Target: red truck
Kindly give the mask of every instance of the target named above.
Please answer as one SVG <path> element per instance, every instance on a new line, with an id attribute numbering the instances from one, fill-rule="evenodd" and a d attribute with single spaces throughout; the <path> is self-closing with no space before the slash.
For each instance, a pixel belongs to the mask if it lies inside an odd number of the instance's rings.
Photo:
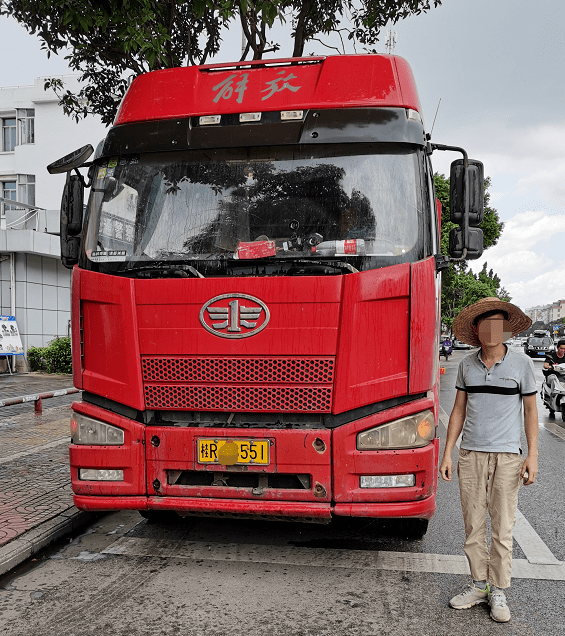
<path id="1" fill-rule="evenodd" d="M 328 523 L 333 515 L 403 519 L 407 532 L 421 537 L 435 509 L 438 451 L 438 353 L 440 273 L 450 259 L 439 254 L 439 219 L 429 156 L 435 149 L 461 151 L 465 157 L 451 165 L 451 218 L 461 226 L 451 231 L 450 248 L 455 258 L 477 258 L 482 250 L 482 164 L 469 160 L 462 149 L 431 144 L 425 132 L 415 83 L 407 61 L 395 55 L 357 55 L 258 61 L 161 70 L 136 77 L 124 97 L 115 122 L 89 162 L 90 145 L 48 166 L 50 173 L 67 172 L 61 212 L 61 261 L 72 269 L 72 332 L 74 385 L 84 392 L 73 408 L 70 462 L 75 505 L 82 510 L 136 509 L 149 518 L 170 510 L 182 515 L 276 518 Z M 84 213 L 84 187 L 91 189 Z M 88 181 L 78 170 L 88 167 Z"/>

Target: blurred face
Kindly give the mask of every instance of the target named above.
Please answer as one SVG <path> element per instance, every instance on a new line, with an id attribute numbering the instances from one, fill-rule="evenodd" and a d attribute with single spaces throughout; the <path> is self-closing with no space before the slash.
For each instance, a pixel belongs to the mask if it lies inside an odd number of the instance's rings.
<path id="1" fill-rule="evenodd" d="M 560 345 L 557 349 L 557 353 L 558 357 L 562 357 L 565 356 L 565 345 Z"/>
<path id="2" fill-rule="evenodd" d="M 477 325 L 473 327 L 482 346 L 495 346 L 500 344 L 512 337 L 512 333 L 510 323 L 505 319 L 504 314 L 500 313 L 479 320 Z"/>

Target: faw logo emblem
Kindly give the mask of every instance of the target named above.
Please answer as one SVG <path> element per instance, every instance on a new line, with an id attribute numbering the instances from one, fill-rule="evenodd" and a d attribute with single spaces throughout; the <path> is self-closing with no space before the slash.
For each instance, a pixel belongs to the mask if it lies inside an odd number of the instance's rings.
<path id="1" fill-rule="evenodd" d="M 223 294 L 210 300 L 203 305 L 199 315 L 200 321 L 206 330 L 213 334 L 224 338 L 239 339 L 252 336 L 263 330 L 267 325 L 270 319 L 270 312 L 266 305 L 260 300 L 252 296 L 243 294 Z"/>

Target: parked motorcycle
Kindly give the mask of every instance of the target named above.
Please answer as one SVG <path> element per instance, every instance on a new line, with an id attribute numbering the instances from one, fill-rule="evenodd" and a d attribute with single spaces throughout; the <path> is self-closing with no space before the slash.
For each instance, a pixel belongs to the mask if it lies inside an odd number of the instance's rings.
<path id="1" fill-rule="evenodd" d="M 541 388 L 541 397 L 545 407 L 549 410 L 549 416 L 554 418 L 555 412 L 560 412 L 563 421 L 565 421 L 565 364 L 557 365 L 553 365 L 553 375 L 548 376 L 544 381 Z"/>

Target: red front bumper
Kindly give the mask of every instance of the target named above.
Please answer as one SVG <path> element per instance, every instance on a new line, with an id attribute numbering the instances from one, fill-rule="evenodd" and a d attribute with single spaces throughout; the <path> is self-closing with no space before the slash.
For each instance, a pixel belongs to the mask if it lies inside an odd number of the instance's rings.
<path id="1" fill-rule="evenodd" d="M 438 439 L 424 448 L 387 451 L 356 451 L 356 437 L 358 432 L 388 421 L 433 407 L 432 400 L 422 399 L 345 425 L 331 431 L 326 429 L 283 430 L 263 429 L 198 429 L 167 427 L 148 427 L 84 402 L 72 405 L 76 411 L 125 429 L 125 442 L 123 446 L 88 446 L 70 445 L 70 460 L 74 503 L 79 509 L 95 511 L 130 509 L 174 510 L 182 514 L 227 514 L 329 520 L 332 515 L 383 518 L 431 518 L 434 512 L 437 481 Z M 272 489 L 256 494 L 250 489 L 218 486 L 181 486 L 168 483 L 167 475 L 173 470 L 210 471 L 223 468 L 199 465 L 195 458 L 196 438 L 212 436 L 274 438 L 274 462 L 268 467 L 246 467 L 245 473 L 310 474 L 311 489 Z M 407 473 L 416 475 L 416 485 L 408 488 L 362 489 L 359 483 L 360 475 L 398 475 Z M 124 470 L 124 482 L 100 482 L 79 480 L 78 475 L 79 468 L 110 468 Z M 159 446 L 152 444 L 155 437 L 159 437 Z M 324 442 L 325 450 L 320 452 L 320 440 Z"/>

